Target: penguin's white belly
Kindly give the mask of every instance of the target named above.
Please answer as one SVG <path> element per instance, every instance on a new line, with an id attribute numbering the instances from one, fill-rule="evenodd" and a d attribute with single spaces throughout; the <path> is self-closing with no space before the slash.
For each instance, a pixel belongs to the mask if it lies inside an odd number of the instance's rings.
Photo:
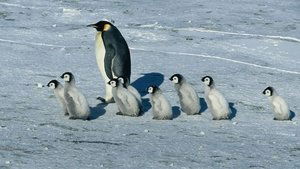
<path id="1" fill-rule="evenodd" d="M 128 91 L 127 89 L 123 88 L 118 88 L 117 91 L 118 89 L 117 97 L 120 98 L 121 101 L 123 106 L 123 110 L 119 110 L 124 114 L 132 116 L 138 116 L 138 115 L 140 111 L 138 101 L 133 94 Z M 122 107 L 118 107 L 121 109 L 122 109 Z"/>
<path id="2" fill-rule="evenodd" d="M 172 115 L 171 106 L 170 104 L 163 95 L 153 96 L 152 94 L 151 99 L 153 111 L 153 114 L 155 118 L 160 119 L 172 119 Z"/>
<path id="3" fill-rule="evenodd" d="M 106 51 L 105 48 L 104 43 L 102 38 L 102 34 L 101 32 L 97 32 L 96 37 L 95 49 L 96 54 L 96 58 L 99 70 L 100 70 L 101 74 L 106 82 L 110 81 L 109 80 L 108 76 L 106 74 L 105 69 L 105 65 L 104 60 Z"/>
<path id="4" fill-rule="evenodd" d="M 208 94 L 208 98 L 210 103 L 210 106 L 213 117 L 217 118 L 217 119 L 221 118 L 225 118 L 228 117 L 229 113 L 228 104 L 223 95 L 217 91 L 215 90 L 213 91 L 212 91 Z"/>
<path id="5" fill-rule="evenodd" d="M 274 113 L 275 111 L 275 117 L 280 120 L 284 120 L 288 119 L 290 115 L 290 111 L 288 106 L 286 102 L 281 98 L 280 97 L 276 97 L 272 102 Z"/>
<path id="6" fill-rule="evenodd" d="M 62 106 L 64 113 L 68 113 L 65 99 L 64 98 L 64 88 L 60 88 L 62 89 L 55 90 L 54 93 L 57 99 L 60 103 L 61 107 Z"/>
<path id="7" fill-rule="evenodd" d="M 199 97 L 198 96 L 194 89 L 192 87 L 185 85 L 186 86 L 182 86 L 179 90 L 180 94 L 179 95 L 181 108 L 185 113 L 190 114 L 194 114 L 199 113 L 200 109 Z"/>
<path id="8" fill-rule="evenodd" d="M 68 91 L 68 94 L 72 97 L 69 99 L 73 99 L 74 104 L 75 116 L 78 116 L 76 117 L 81 118 L 86 119 L 90 114 L 90 109 L 87 101 L 84 95 L 78 91 L 78 89 L 74 87 Z"/>

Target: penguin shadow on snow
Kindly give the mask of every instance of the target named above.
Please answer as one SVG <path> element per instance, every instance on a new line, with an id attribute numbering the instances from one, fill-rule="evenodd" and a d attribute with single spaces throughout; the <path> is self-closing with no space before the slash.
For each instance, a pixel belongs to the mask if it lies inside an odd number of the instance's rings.
<path id="1" fill-rule="evenodd" d="M 229 105 L 230 110 L 231 112 L 229 118 L 229 120 L 231 120 L 236 117 L 237 111 L 238 110 L 234 107 L 234 103 L 230 102 Z"/>
<path id="2" fill-rule="evenodd" d="M 181 112 L 181 110 L 179 106 L 174 106 L 172 107 L 173 119 L 174 119 L 180 116 Z"/>
<path id="3" fill-rule="evenodd" d="M 290 120 L 292 120 L 296 115 L 294 111 L 290 110 Z"/>
<path id="4" fill-rule="evenodd" d="M 88 119 L 93 120 L 94 120 L 101 116 L 103 116 L 105 114 L 106 110 L 104 108 L 108 105 L 104 103 L 100 103 L 98 104 L 94 107 L 90 107 L 91 113 L 90 118 Z"/>
<path id="5" fill-rule="evenodd" d="M 164 80 L 164 75 L 160 73 L 154 72 L 150 72 L 152 73 L 142 73 L 143 76 L 140 77 L 133 82 L 132 83 L 131 85 L 136 88 L 141 95 L 141 97 L 147 95 L 147 91 L 145 90 L 151 85 L 155 85 L 159 87 L 163 82 Z M 150 99 L 148 98 L 142 98 L 142 101 L 143 109 L 140 115 L 142 116 L 146 112 L 150 110 L 151 108 Z"/>
<path id="6" fill-rule="evenodd" d="M 164 75 L 160 73 L 154 72 L 150 72 L 152 73 L 141 73 L 143 74 L 140 74 L 144 76 L 140 77 L 133 82 L 132 83 L 131 85 L 137 89 L 140 93 L 142 97 L 146 95 L 147 95 L 147 93 L 146 89 L 151 85 L 155 85 L 159 87 L 163 82 L 164 80 Z"/>
<path id="7" fill-rule="evenodd" d="M 208 107 L 206 102 L 204 98 L 199 98 L 200 106 L 200 112 L 201 114 L 206 111 Z"/>

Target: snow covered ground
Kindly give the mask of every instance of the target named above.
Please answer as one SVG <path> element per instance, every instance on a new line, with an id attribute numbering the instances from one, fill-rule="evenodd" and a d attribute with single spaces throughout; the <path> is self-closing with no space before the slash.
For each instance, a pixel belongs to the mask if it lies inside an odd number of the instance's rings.
<path id="1" fill-rule="evenodd" d="M 300 2 L 296 0 L 268 0 L 264 1 L 254 0 L 193 0 L 157 0 L 142 2 L 138 1 L 48 0 L 23 1 L 19 0 L 0 0 L 0 59 L 0 168 L 154 168 L 300 168 L 300 124 L 299 120 L 300 104 L 299 86 L 300 82 L 300 60 L 299 56 L 300 44 Z M 123 34 L 131 49 L 132 59 L 132 75 L 133 83 L 143 95 L 145 112 L 143 116 L 136 118 L 115 116 L 116 104 L 102 105 L 96 98 L 104 94 L 104 86 L 96 64 L 94 50 L 94 30 L 84 26 L 105 19 L 113 21 Z M 37 83 L 45 84 L 52 79 L 57 79 L 64 71 L 70 71 L 75 74 L 78 86 L 87 97 L 92 108 L 94 121 L 69 120 L 64 116 L 54 97 L 52 91 L 47 88 L 38 88 Z M 200 80 L 203 75 L 210 75 L 215 79 L 218 89 L 222 91 L 236 112 L 236 117 L 230 121 L 212 121 L 203 99 L 203 87 Z M 174 73 L 182 73 L 198 90 L 204 112 L 201 116 L 188 116 L 179 111 L 178 100 L 172 84 L 168 79 Z M 151 82 L 160 85 L 173 106 L 176 119 L 170 121 L 153 121 L 148 98 L 144 90 Z M 273 86 L 286 100 L 297 116 L 292 121 L 281 122 L 275 121 L 267 99 L 260 93 L 269 85 Z"/>

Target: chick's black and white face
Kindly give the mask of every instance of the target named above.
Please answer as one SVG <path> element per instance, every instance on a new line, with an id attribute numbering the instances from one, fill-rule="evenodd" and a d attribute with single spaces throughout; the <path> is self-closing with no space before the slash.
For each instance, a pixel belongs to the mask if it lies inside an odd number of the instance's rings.
<path id="1" fill-rule="evenodd" d="M 178 84 L 179 82 L 179 78 L 177 76 L 173 76 L 171 80 L 173 83 Z"/>
<path id="2" fill-rule="evenodd" d="M 66 74 L 63 76 L 63 80 L 66 82 L 70 82 L 71 80 L 71 76 L 68 74 Z"/>
<path id="3" fill-rule="evenodd" d="M 56 89 L 59 84 L 60 83 L 56 80 L 51 80 L 47 85 L 48 87 L 52 89 Z"/>
<path id="4" fill-rule="evenodd" d="M 263 92 L 264 95 L 269 97 L 273 95 L 273 89 L 271 87 L 267 87 L 269 88 L 266 88 Z"/>
<path id="5" fill-rule="evenodd" d="M 151 85 L 149 88 L 148 86 L 148 92 L 149 94 L 153 94 L 154 93 L 154 89 Z"/>
<path id="6" fill-rule="evenodd" d="M 54 89 L 56 88 L 56 84 L 52 82 L 48 84 L 49 88 Z"/>
<path id="7" fill-rule="evenodd" d="M 205 85 L 210 86 L 211 84 L 211 79 L 208 77 L 204 77 L 202 80 L 202 81 Z"/>
<path id="8" fill-rule="evenodd" d="M 117 87 L 117 81 L 116 80 L 112 80 L 108 82 L 110 83 L 109 84 L 113 87 Z"/>
<path id="9" fill-rule="evenodd" d="M 123 77 L 119 77 L 118 80 L 122 85 L 123 83 L 124 85 L 125 81 Z"/>

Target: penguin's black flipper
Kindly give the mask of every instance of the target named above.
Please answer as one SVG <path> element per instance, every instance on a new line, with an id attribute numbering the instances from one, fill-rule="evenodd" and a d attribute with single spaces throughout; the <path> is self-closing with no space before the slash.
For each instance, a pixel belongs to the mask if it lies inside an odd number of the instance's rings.
<path id="1" fill-rule="evenodd" d="M 106 50 L 104 61 L 105 69 L 106 74 L 109 79 L 113 79 L 112 69 L 113 65 L 113 60 L 116 54 L 115 51 L 114 47 L 111 45 L 107 45 L 105 50 Z"/>

